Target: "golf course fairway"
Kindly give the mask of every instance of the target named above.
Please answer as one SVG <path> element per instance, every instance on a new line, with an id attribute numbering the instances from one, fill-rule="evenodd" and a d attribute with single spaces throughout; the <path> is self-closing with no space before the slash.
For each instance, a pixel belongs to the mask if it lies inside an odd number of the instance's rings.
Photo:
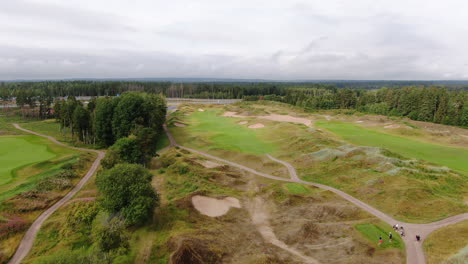
<path id="1" fill-rule="evenodd" d="M 276 148 L 274 144 L 261 140 L 257 133 L 262 133 L 261 129 L 257 130 L 249 128 L 243 125 L 238 124 L 239 120 L 232 118 L 220 116 L 218 115 L 219 111 L 208 110 L 203 112 L 195 112 L 187 118 L 189 125 L 183 128 L 177 128 L 174 130 L 188 130 L 190 135 L 194 136 L 205 137 L 213 144 L 209 148 L 216 148 L 252 154 L 261 155 L 274 152 Z"/>
<path id="2" fill-rule="evenodd" d="M 432 144 L 414 140 L 403 137 L 370 130 L 353 124 L 331 121 L 333 122 L 319 121 L 316 125 L 326 129 L 333 133 L 337 134 L 345 140 L 353 144 L 360 145 L 378 147 L 384 148 L 402 155 L 408 158 L 414 158 L 427 161 L 439 165 L 446 166 L 454 170 L 468 172 L 468 149 L 456 148 Z"/>
<path id="3" fill-rule="evenodd" d="M 26 165 L 43 161 L 53 158 L 57 155 L 48 150 L 47 146 L 35 141 L 35 136 L 2 136 L 0 139 L 0 186 L 14 181 L 14 170 L 22 167 Z"/>

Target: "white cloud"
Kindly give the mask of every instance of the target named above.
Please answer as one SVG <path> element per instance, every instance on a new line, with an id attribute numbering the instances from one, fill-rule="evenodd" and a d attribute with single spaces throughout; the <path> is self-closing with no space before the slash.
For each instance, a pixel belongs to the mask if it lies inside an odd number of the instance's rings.
<path id="1" fill-rule="evenodd" d="M 188 77 L 298 79 L 466 79 L 468 68 L 468 51 L 465 46 L 468 41 L 468 17 L 464 12 L 468 7 L 468 2 L 461 0 L 436 1 L 432 0 L 356 0 L 352 1 L 334 0 L 325 1 L 313 0 L 296 1 L 262 0 L 217 1 L 211 0 L 190 1 L 118 0 L 23 0 L 23 1 L 0 1 L 0 79 L 110 77 Z"/>

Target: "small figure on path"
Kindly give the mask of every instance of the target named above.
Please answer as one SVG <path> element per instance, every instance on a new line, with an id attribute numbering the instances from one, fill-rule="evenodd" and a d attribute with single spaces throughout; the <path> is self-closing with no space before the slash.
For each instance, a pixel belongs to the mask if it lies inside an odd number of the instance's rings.
<path id="1" fill-rule="evenodd" d="M 389 232 L 389 242 L 392 242 L 392 238 L 393 238 L 392 232 Z"/>
<path id="2" fill-rule="evenodd" d="M 404 230 L 403 231 L 402 229 L 400 233 L 403 238 L 405 235 Z"/>
<path id="3" fill-rule="evenodd" d="M 420 236 L 418 235 L 416 235 L 416 240 L 419 241 L 420 241 Z"/>

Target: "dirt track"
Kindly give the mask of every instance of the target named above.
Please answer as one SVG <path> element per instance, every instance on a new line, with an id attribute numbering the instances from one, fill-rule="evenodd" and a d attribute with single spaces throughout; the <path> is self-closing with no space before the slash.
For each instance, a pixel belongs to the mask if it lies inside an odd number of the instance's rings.
<path id="1" fill-rule="evenodd" d="M 22 128 L 17 124 L 13 124 L 17 129 L 39 136 L 44 137 L 59 145 L 69 148 L 81 151 L 92 152 L 97 153 L 98 156 L 86 174 L 72 190 L 56 203 L 41 214 L 33 223 L 29 228 L 22 240 L 15 253 L 15 254 L 9 262 L 9 264 L 19 264 L 30 251 L 37 234 L 45 220 L 50 216 L 58 209 L 73 197 L 85 184 L 92 176 L 98 168 L 101 160 L 105 155 L 105 153 L 101 151 L 90 149 L 71 147 L 65 144 L 58 141 L 53 137 L 44 135 Z"/>
<path id="2" fill-rule="evenodd" d="M 282 164 L 287 167 L 291 177 L 291 179 L 282 178 L 260 172 L 242 165 L 210 155 L 204 152 L 178 145 L 170 133 L 166 126 L 163 126 L 172 145 L 189 151 L 230 165 L 250 172 L 257 175 L 271 179 L 288 182 L 294 182 L 313 186 L 330 191 L 338 195 L 357 206 L 387 223 L 393 226 L 396 224 L 405 228 L 405 237 L 403 237 L 406 248 L 407 259 L 406 263 L 411 264 L 425 264 L 426 260 L 422 246 L 424 240 L 429 234 L 438 229 L 446 226 L 460 222 L 464 220 L 468 220 L 468 213 L 453 216 L 443 220 L 431 223 L 423 224 L 414 224 L 398 221 L 375 208 L 357 199 L 346 193 L 332 187 L 320 184 L 300 180 L 293 166 L 287 162 L 279 160 L 268 155 L 269 158 Z M 421 241 L 417 242 L 415 238 L 416 234 L 421 236 Z"/>

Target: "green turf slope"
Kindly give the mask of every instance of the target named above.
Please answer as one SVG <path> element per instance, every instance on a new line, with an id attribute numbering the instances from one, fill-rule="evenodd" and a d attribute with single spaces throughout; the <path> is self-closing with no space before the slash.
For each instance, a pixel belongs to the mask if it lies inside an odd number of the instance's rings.
<path id="1" fill-rule="evenodd" d="M 10 182 L 13 180 L 13 171 L 28 164 L 44 161 L 55 157 L 56 155 L 48 150 L 46 145 L 40 144 L 34 140 L 34 136 L 2 136 L 0 139 L 0 186 Z"/>
<path id="2" fill-rule="evenodd" d="M 468 150 L 466 149 L 449 147 L 445 146 L 426 143 L 399 136 L 384 133 L 371 130 L 352 124 L 332 121 L 333 122 L 320 121 L 315 123 L 320 127 L 324 128 L 340 136 L 345 140 L 357 145 L 371 146 L 385 148 L 389 150 L 400 154 L 409 158 L 414 158 L 431 162 L 439 165 L 446 166 L 452 169 L 461 171 L 468 172 Z"/>

